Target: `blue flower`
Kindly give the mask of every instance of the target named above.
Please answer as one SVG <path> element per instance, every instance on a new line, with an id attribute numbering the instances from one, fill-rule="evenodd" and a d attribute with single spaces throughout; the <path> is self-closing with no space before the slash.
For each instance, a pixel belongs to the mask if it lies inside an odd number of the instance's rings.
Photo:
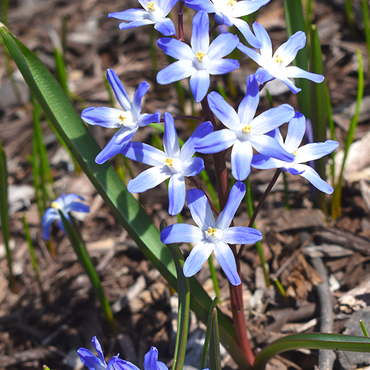
<path id="1" fill-rule="evenodd" d="M 115 356 L 106 364 L 100 343 L 99 342 L 95 336 L 92 340 L 92 342 L 98 354 L 98 358 L 90 351 L 84 348 L 79 348 L 77 351 L 84 365 L 90 370 L 140 370 L 137 366 L 128 361 L 123 360 L 117 357 L 120 355 Z M 144 370 L 168 370 L 167 366 L 162 362 L 158 361 L 158 351 L 155 347 L 151 347 L 150 351 L 145 355 L 144 360 Z"/>
<path id="2" fill-rule="evenodd" d="M 259 83 L 262 84 L 274 79 L 278 79 L 285 83 L 294 94 L 300 91 L 289 78 L 304 78 L 320 84 L 324 79 L 323 75 L 307 72 L 296 66 L 288 66 L 295 58 L 298 51 L 304 47 L 306 43 L 306 37 L 303 31 L 299 31 L 295 33 L 272 54 L 272 47 L 271 40 L 266 30 L 259 24 L 256 21 L 253 25 L 253 29 L 257 39 L 259 40 L 262 46 L 259 53 L 252 49 L 240 43 L 237 48 L 256 62 L 260 67 L 255 74 Z"/>
<path id="3" fill-rule="evenodd" d="M 145 81 L 140 84 L 134 95 L 132 102 L 118 77 L 112 69 L 107 69 L 107 78 L 115 94 L 117 99 L 123 110 L 106 107 L 91 107 L 83 110 L 81 116 L 84 121 L 91 125 L 97 125 L 109 128 L 119 128 L 107 145 L 97 156 L 95 160 L 97 164 L 102 164 L 120 152 L 128 142 L 132 139 L 139 127 L 143 127 L 154 122 L 160 122 L 160 112 L 158 111 L 154 114 L 141 114 L 141 101 L 143 97 L 147 92 L 149 88 L 149 84 Z"/>
<path id="4" fill-rule="evenodd" d="M 76 201 L 76 199 L 84 200 L 85 199 L 75 194 L 63 194 L 52 202 L 51 207 L 46 210 L 42 218 L 41 223 L 43 230 L 43 237 L 46 241 L 50 239 L 50 228 L 53 221 L 57 220 L 59 228 L 65 233 L 64 226 L 62 220 L 58 211 L 59 210 L 63 213 L 67 220 L 71 222 L 70 217 L 68 213 L 72 211 L 88 213 L 90 210 L 89 206 L 80 202 Z"/>
<path id="5" fill-rule="evenodd" d="M 167 18 L 167 16 L 178 1 L 179 0 L 155 0 L 151 1 L 145 0 L 138 0 L 144 9 L 130 9 L 120 12 L 115 12 L 108 15 L 109 18 L 114 18 L 125 21 L 119 24 L 119 29 L 126 29 L 138 27 L 149 24 L 154 24 L 154 28 L 166 36 L 170 36 L 176 34 L 175 26 L 170 18 Z"/>
<path id="6" fill-rule="evenodd" d="M 136 142 L 129 143 L 121 153 L 131 159 L 153 166 L 153 167 L 144 171 L 134 179 L 130 180 L 127 187 L 129 192 L 140 193 L 152 188 L 170 178 L 169 186 L 168 190 L 169 194 L 169 214 L 175 215 L 181 212 L 185 203 L 185 177 L 194 176 L 201 172 L 204 168 L 204 163 L 202 158 L 192 158 L 195 152 L 193 145 L 194 141 L 213 131 L 213 125 L 209 122 L 202 122 L 181 149 L 180 148 L 177 134 L 175 128 L 173 117 L 167 111 L 164 115 L 165 128 L 163 142 L 164 152 L 144 143 Z"/>
<path id="7" fill-rule="evenodd" d="M 190 77 L 190 87 L 196 102 L 200 102 L 207 94 L 210 84 L 210 75 L 218 75 L 227 73 L 239 68 L 239 61 L 230 59 L 221 59 L 225 56 L 229 54 L 235 49 L 239 42 L 238 37 L 229 33 L 219 35 L 209 46 L 209 18 L 207 13 L 203 12 L 198 12 L 193 19 L 193 25 L 191 41 L 191 47 L 183 42 L 170 38 L 162 38 L 158 40 L 158 46 L 168 55 L 178 60 L 159 72 L 157 75 L 157 82 L 160 84 L 168 84 L 186 78 Z"/>
<path id="8" fill-rule="evenodd" d="M 237 112 L 225 101 L 221 95 L 215 92 L 211 92 L 208 96 L 208 100 L 210 108 L 216 117 L 228 128 L 216 131 L 197 141 L 194 145 L 196 151 L 202 153 L 209 154 L 223 151 L 232 146 L 231 159 L 232 174 L 235 179 L 242 181 L 246 179 L 251 171 L 251 164 L 253 153 L 253 148 L 263 154 L 286 161 L 292 161 L 294 156 L 283 149 L 277 141 L 265 134 L 286 122 L 289 122 L 294 115 L 294 110 L 291 106 L 284 104 L 266 111 L 261 114 L 257 117 L 253 118 L 259 103 L 259 88 L 258 83 L 254 75 L 249 75 L 247 82 L 247 91 L 245 96 L 240 104 Z"/>
<path id="9" fill-rule="evenodd" d="M 303 114 L 297 112 L 294 118 L 290 121 L 286 138 L 284 144 L 280 131 L 277 129 L 270 133 L 289 153 L 293 153 L 295 157 L 293 162 L 287 163 L 283 161 L 258 154 L 253 156 L 252 167 L 259 169 L 264 169 L 279 168 L 292 174 L 293 175 L 299 175 L 305 178 L 318 189 L 323 192 L 329 194 L 333 192 L 332 186 L 325 182 L 314 169 L 309 166 L 302 163 L 318 159 L 333 152 L 339 145 L 336 141 L 330 140 L 319 143 L 312 143 L 299 147 L 300 144 L 304 136 L 306 128 L 306 120 Z"/>
<path id="10" fill-rule="evenodd" d="M 261 232 L 255 229 L 246 227 L 230 227 L 233 218 L 245 194 L 246 188 L 242 182 L 236 182 L 232 188 L 226 205 L 224 209 L 220 214 L 216 222 L 206 196 L 201 190 L 195 189 L 188 190 L 187 199 L 191 215 L 197 226 L 185 224 L 174 224 L 161 231 L 161 241 L 166 244 L 183 242 L 186 243 L 196 243 L 185 262 L 183 268 L 184 275 L 188 277 L 192 276 L 200 270 L 213 251 L 217 260 L 230 282 L 235 286 L 242 283 L 238 274 L 234 255 L 228 244 L 253 244 L 262 238 Z"/>
<path id="11" fill-rule="evenodd" d="M 240 18 L 253 13 L 261 7 L 269 2 L 269 0 L 246 0 L 242 1 L 230 0 L 184 0 L 187 6 L 197 11 L 204 11 L 208 13 L 215 13 L 214 19 L 217 24 L 221 25 L 225 25 L 230 27 L 234 25 L 241 32 L 251 46 L 259 48 L 263 45 L 257 39 L 251 31 L 247 22 Z"/>

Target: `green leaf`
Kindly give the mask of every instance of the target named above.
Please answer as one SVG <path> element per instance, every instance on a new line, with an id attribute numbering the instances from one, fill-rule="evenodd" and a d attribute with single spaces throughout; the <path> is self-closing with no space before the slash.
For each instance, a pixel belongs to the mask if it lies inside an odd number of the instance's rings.
<path id="1" fill-rule="evenodd" d="M 174 263 L 167 247 L 160 242 L 159 231 L 152 222 L 133 196 L 129 193 L 117 174 L 109 164 L 97 165 L 94 160 L 100 149 L 59 85 L 55 79 L 37 57 L 9 32 L 5 26 L 0 23 L 0 32 L 5 44 L 16 63 L 26 82 L 39 102 L 52 123 L 69 148 L 71 152 L 114 215 L 133 239 L 144 254 L 160 272 L 170 285 L 175 288 L 177 284 Z M 238 345 L 234 328 L 230 319 L 218 310 L 221 337 L 222 343 L 240 367 L 247 367 L 247 361 L 241 353 Z M 190 278 L 191 308 L 200 320 L 206 323 L 211 300 L 209 296 L 195 278 Z"/>
<path id="2" fill-rule="evenodd" d="M 286 351 L 305 348 L 306 349 L 322 349 L 335 350 L 359 352 L 370 352 L 370 338 L 338 334 L 318 333 L 303 333 L 305 334 L 290 335 L 275 341 L 261 351 L 256 357 L 254 365 L 254 370 L 263 370 L 265 365 L 269 359 L 275 355 Z"/>
<path id="3" fill-rule="evenodd" d="M 211 369 L 218 370 L 222 370 L 221 364 L 220 343 L 219 331 L 217 314 L 217 310 L 215 307 L 212 312 L 212 329 L 210 345 L 210 365 Z"/>

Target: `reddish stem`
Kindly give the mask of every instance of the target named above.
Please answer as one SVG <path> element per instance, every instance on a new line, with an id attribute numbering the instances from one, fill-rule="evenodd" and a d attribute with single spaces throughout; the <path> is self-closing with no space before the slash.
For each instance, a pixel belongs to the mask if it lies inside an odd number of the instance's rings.
<path id="1" fill-rule="evenodd" d="M 178 24 L 179 40 L 183 42 L 185 41 L 184 38 L 183 21 L 183 11 L 185 2 L 182 0 L 180 0 L 179 4 L 178 19 Z"/>

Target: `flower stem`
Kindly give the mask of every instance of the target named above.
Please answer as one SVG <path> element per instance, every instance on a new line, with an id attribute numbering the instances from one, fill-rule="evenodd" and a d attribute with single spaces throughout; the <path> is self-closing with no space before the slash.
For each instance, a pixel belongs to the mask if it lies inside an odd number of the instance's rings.
<path id="1" fill-rule="evenodd" d="M 183 11 L 185 2 L 182 0 L 180 0 L 179 4 L 178 17 L 178 26 L 179 40 L 183 42 L 185 41 L 184 37 L 183 24 Z"/>

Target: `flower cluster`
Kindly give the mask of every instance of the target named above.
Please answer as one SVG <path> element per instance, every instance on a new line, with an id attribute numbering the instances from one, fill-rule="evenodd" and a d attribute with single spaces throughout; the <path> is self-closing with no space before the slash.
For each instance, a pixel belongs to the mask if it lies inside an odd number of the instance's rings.
<path id="1" fill-rule="evenodd" d="M 253 33 L 248 24 L 241 18 L 256 11 L 270 0 L 186 0 L 179 3 L 180 11 L 184 5 L 196 11 L 193 18 L 190 45 L 184 41 L 181 22 L 179 22 L 179 36 L 171 19 L 167 16 L 178 0 L 138 0 L 143 9 L 130 9 L 108 15 L 113 18 L 124 20 L 118 27 L 125 29 L 150 24 L 165 36 L 159 39 L 157 43 L 161 51 L 177 60 L 157 73 L 157 83 L 164 85 L 190 77 L 190 88 L 196 102 L 200 102 L 225 126 L 216 128 L 208 121 L 201 123 L 181 148 L 172 115 L 166 111 L 163 116 L 164 126 L 163 151 L 144 143 L 132 141 L 137 130 L 151 123 L 161 121 L 161 112 L 142 114 L 141 100 L 149 88 L 149 84 L 142 81 L 131 100 L 117 75 L 111 70 L 106 71 L 108 80 L 122 109 L 100 107 L 84 109 L 81 117 L 87 124 L 119 129 L 96 159 L 96 163 L 103 163 L 119 153 L 131 159 L 152 166 L 128 182 L 128 192 L 141 193 L 158 185 L 168 179 L 169 215 L 177 215 L 182 211 L 186 202 L 196 225 L 176 224 L 165 228 L 161 233 L 162 243 L 188 242 L 196 243 L 184 265 L 184 274 L 189 277 L 197 273 L 213 251 L 223 271 L 233 286 L 241 283 L 235 258 L 235 244 L 253 244 L 263 237 L 258 230 L 233 225 L 233 218 L 245 194 L 245 186 L 242 182 L 250 175 L 251 168 L 260 169 L 279 168 L 292 174 L 302 176 L 321 191 L 329 194 L 334 190 L 305 162 L 320 158 L 334 151 L 339 144 L 330 140 L 323 143 L 312 143 L 299 147 L 305 132 L 306 118 L 287 103 L 256 114 L 260 99 L 260 89 L 271 80 L 278 79 L 285 83 L 294 94 L 300 91 L 290 79 L 304 78 L 320 84 L 324 77 L 290 65 L 306 42 L 305 34 L 299 31 L 293 35 L 273 53 L 271 40 L 266 30 L 259 23 L 253 23 Z M 231 173 L 236 181 L 224 208 L 216 221 L 205 193 L 197 188 L 186 191 L 186 179 L 196 177 L 204 168 L 204 160 L 199 157 L 194 157 L 195 153 L 210 154 L 224 152 L 231 147 Z M 227 57 L 237 47 L 260 66 L 255 73 L 246 78 L 247 89 L 244 97 L 236 110 L 217 92 L 208 93 L 211 83 L 210 76 L 226 74 L 239 68 L 239 61 Z M 212 32 L 220 25 L 237 27 L 249 45 L 244 45 L 235 34 L 224 32 L 211 40 L 209 13 L 214 15 L 215 24 L 211 27 Z M 278 128 L 288 123 L 288 132 L 284 141 Z M 114 357 L 114 368 L 124 368 L 119 359 Z M 100 351 L 96 345 L 101 363 L 100 369 L 105 363 Z"/>

